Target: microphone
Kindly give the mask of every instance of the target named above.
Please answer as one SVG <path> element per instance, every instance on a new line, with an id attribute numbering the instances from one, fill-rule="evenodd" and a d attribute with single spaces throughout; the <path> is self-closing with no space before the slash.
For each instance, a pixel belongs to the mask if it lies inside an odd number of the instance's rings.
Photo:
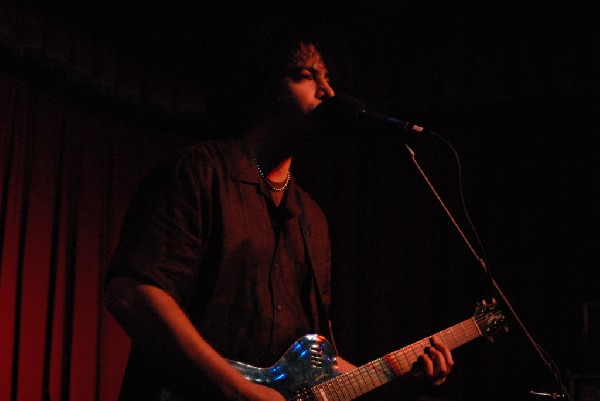
<path id="1" fill-rule="evenodd" d="M 315 116 L 320 122 L 327 124 L 338 124 L 340 123 L 348 125 L 362 124 L 369 128 L 378 127 L 389 129 L 407 137 L 412 137 L 433 132 L 422 127 L 412 123 L 367 110 L 365 103 L 353 97 L 341 94 L 338 94 L 332 97 L 327 98 L 314 110 Z"/>

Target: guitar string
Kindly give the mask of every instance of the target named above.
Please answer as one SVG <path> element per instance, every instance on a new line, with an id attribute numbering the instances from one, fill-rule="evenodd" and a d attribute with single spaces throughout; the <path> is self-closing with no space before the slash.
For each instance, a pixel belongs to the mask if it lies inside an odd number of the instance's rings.
<path id="1" fill-rule="evenodd" d="M 451 329 L 447 331 L 449 331 L 454 340 L 456 345 L 460 344 L 459 343 L 459 340 L 457 338 L 454 333 L 454 330 Z M 461 323 L 460 327 L 465 331 L 465 335 L 466 335 L 466 331 L 462 325 Z M 468 336 L 465 337 L 468 338 Z"/>
<path id="2" fill-rule="evenodd" d="M 365 371 L 364 367 L 360 368 L 359 369 L 360 377 L 364 387 L 367 389 L 369 388 L 369 384 L 368 381 L 369 377 L 365 375 Z"/>
<path id="3" fill-rule="evenodd" d="M 351 392 L 350 393 L 351 388 L 347 385 L 349 383 L 347 378 L 344 379 L 340 381 L 340 386 L 343 390 L 344 391 L 345 389 L 345 394 L 348 400 L 352 399 L 353 398 Z M 345 382 L 347 383 L 344 383 Z"/>
<path id="4" fill-rule="evenodd" d="M 382 377 L 387 381 L 383 381 L 380 373 L 374 364 L 375 360 L 354 371 L 340 376 L 334 381 L 324 382 L 325 386 L 318 385 L 322 390 L 327 389 L 331 398 L 345 400 L 347 395 L 351 397 L 357 397 L 363 394 L 363 386 L 367 392 L 370 390 L 367 378 L 371 381 L 371 386 L 376 387 L 389 381 L 387 376 Z M 488 318 L 488 315 L 475 316 L 468 320 L 438 333 L 444 342 L 449 343 L 449 334 L 454 341 L 455 347 L 463 343 L 456 337 L 454 329 L 460 327 L 464 333 L 465 337 L 465 342 L 482 334 L 479 328 L 481 323 Z M 417 344 L 412 344 L 390 354 L 402 368 L 402 370 L 408 370 L 411 365 L 411 361 L 406 352 L 408 348 L 418 357 L 414 347 Z M 408 366 L 398 360 L 398 355 L 401 351 L 408 363 Z M 386 369 L 391 369 L 391 366 L 385 367 L 382 358 L 378 358 L 377 363 L 380 363 L 385 374 Z M 416 342 L 424 349 L 423 340 Z M 465 323 L 475 322 L 475 324 L 464 327 Z M 298 401 L 301 399 L 295 396 L 291 399 Z M 376 376 L 379 381 L 375 382 L 372 376 Z M 368 370 L 374 371 L 375 375 L 369 374 Z M 354 390 L 354 394 L 350 394 L 350 390 Z M 360 395 L 355 390 L 359 389 Z M 337 384 L 337 389 L 333 386 Z M 392 374 L 396 373 L 388 371 Z"/>
<path id="5" fill-rule="evenodd" d="M 361 393 L 363 392 L 363 387 L 368 390 L 369 386 L 367 378 L 369 378 L 372 386 L 376 386 L 387 383 L 387 376 L 385 381 L 383 381 L 381 376 L 377 369 L 374 367 L 373 363 L 369 363 L 363 368 L 354 373 L 359 373 L 360 377 L 353 375 L 354 383 L 356 386 L 350 386 L 354 389 L 357 385 Z M 443 341 L 450 343 L 448 333 L 454 340 L 454 342 L 457 346 L 460 342 L 454 333 L 453 327 L 439 333 Z M 371 370 L 375 372 L 378 382 L 373 381 L 373 375 L 369 375 L 365 376 L 365 373 L 370 373 L 366 370 Z M 460 326 L 465 333 L 466 340 L 469 337 L 467 332 L 461 322 Z M 426 346 L 423 344 L 423 340 L 419 340 L 418 345 L 424 350 Z M 404 355 L 410 366 L 410 360 L 406 354 L 406 350 L 403 350 Z M 418 354 L 411 343 L 410 347 L 414 354 Z M 408 370 L 409 366 L 404 366 L 404 364 L 400 363 L 404 370 Z M 397 360 L 397 353 L 392 353 L 393 357 Z M 377 362 L 381 364 L 383 363 L 382 359 L 378 359 Z M 343 385 L 342 389 L 347 388 Z M 339 385 L 343 383 L 335 383 Z M 340 390 L 338 388 L 338 395 Z M 472 332 L 476 334 L 476 331 Z"/>
<path id="6" fill-rule="evenodd" d="M 346 381 L 351 386 L 343 386 L 342 389 L 346 389 L 350 388 L 355 393 L 354 397 L 361 395 L 373 388 L 377 387 L 390 381 L 396 375 L 382 376 L 374 366 L 375 362 L 382 364 L 382 359 L 380 358 L 348 374 L 343 376 L 342 380 Z M 376 375 L 369 374 L 369 370 L 374 371 Z M 373 380 L 376 376 L 377 381 Z M 352 397 L 352 393 L 348 395 Z M 342 395 L 344 395 L 343 390 L 342 391 Z M 338 383 L 339 384 L 345 384 L 343 383 Z"/>
<path id="7" fill-rule="evenodd" d="M 367 375 L 366 369 L 363 367 L 360 371 L 361 377 L 365 387 L 367 390 L 373 388 L 374 386 L 371 376 Z M 369 387 L 369 381 L 371 381 L 371 385 Z"/>
<path id="8" fill-rule="evenodd" d="M 462 323 L 460 326 L 462 329 L 465 335 L 465 338 L 468 338 L 469 337 L 467 331 Z"/>
<path id="9" fill-rule="evenodd" d="M 352 382 L 350 377 L 345 377 L 344 381 L 346 382 L 346 388 L 353 393 L 355 399 L 358 395 L 355 390 L 354 386 L 352 386 Z"/>

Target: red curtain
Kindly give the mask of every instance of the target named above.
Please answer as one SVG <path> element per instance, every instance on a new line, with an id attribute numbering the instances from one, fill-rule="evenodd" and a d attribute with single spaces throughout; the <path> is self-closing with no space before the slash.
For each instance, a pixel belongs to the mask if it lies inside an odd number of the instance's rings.
<path id="1" fill-rule="evenodd" d="M 65 92 L 42 89 L 11 72 L 0 72 L 0 260 L 0 400 L 97 400 L 108 401 L 116 399 L 121 382 L 129 344 L 125 334 L 103 307 L 103 277 L 119 236 L 120 226 L 132 192 L 138 181 L 157 160 L 179 149 L 185 141 L 167 134 L 134 127 L 107 113 L 84 108 Z"/>

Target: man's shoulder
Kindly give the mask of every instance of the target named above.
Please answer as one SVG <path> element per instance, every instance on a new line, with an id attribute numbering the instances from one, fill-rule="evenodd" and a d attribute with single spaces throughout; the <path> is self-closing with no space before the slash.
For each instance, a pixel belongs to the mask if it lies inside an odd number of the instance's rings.
<path id="1" fill-rule="evenodd" d="M 225 138 L 223 139 L 216 139 L 204 140 L 188 146 L 171 159 L 170 164 L 180 168 L 190 169 L 196 171 L 202 171 L 206 172 L 215 170 L 225 172 L 231 170 L 232 166 L 235 166 L 235 161 L 243 158 L 243 148 L 241 140 L 236 138 Z"/>
<path id="2" fill-rule="evenodd" d="M 239 154 L 242 150 L 241 138 L 217 138 L 215 139 L 205 140 L 191 145 L 183 151 L 180 157 L 184 158 L 203 159 L 208 160 L 224 158 L 230 158 Z"/>

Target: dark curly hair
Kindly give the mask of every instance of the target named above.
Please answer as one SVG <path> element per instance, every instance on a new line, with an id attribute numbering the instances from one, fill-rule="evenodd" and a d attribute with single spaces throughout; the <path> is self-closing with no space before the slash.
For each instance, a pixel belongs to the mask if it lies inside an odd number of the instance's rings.
<path id="1" fill-rule="evenodd" d="M 216 40 L 211 57 L 211 70 L 208 83 L 210 96 L 209 107 L 209 115 L 214 129 L 222 136 L 235 136 L 243 134 L 252 124 L 271 113 L 277 106 L 277 102 L 281 97 L 286 67 L 303 44 L 314 44 L 327 64 L 334 87 L 338 87 L 339 81 L 335 78 L 341 76 L 342 65 L 347 66 L 348 62 L 341 63 L 343 48 L 340 44 L 322 40 L 317 29 L 297 26 L 285 21 L 278 24 L 263 24 L 258 27 L 238 26 L 236 31 Z"/>

